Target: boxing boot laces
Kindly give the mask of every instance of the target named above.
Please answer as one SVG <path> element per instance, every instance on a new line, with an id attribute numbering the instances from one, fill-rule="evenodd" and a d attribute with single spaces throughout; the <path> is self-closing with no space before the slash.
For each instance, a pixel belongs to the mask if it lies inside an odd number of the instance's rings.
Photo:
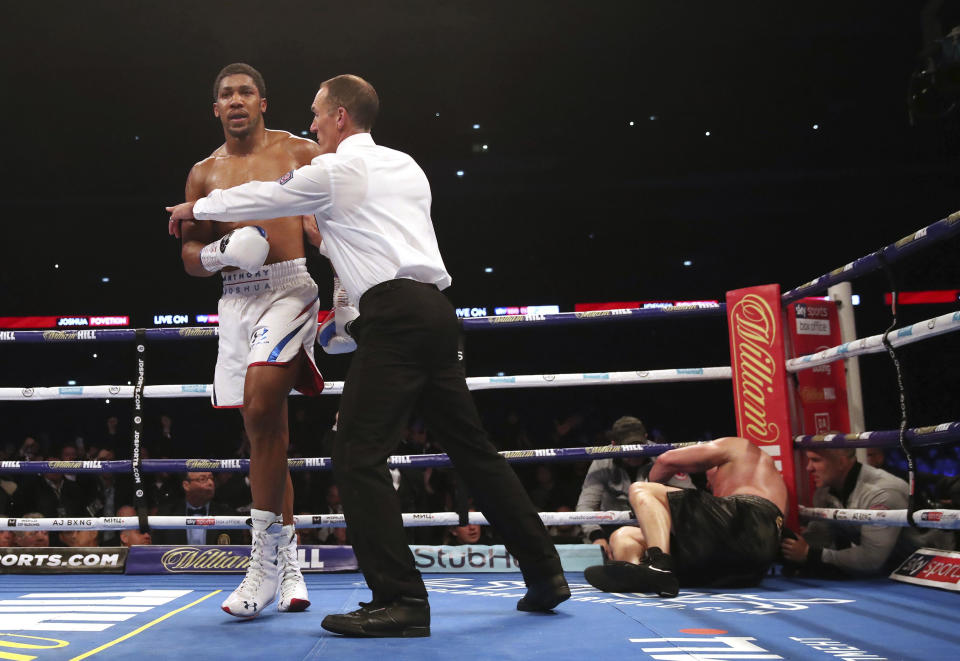
<path id="1" fill-rule="evenodd" d="M 278 584 L 278 547 L 281 540 L 282 528 L 279 515 L 261 510 L 251 509 L 251 518 L 248 522 L 252 529 L 252 541 L 249 565 L 243 581 L 221 605 L 222 610 L 236 617 L 247 618 L 254 618 L 275 600 Z"/>
<path id="2" fill-rule="evenodd" d="M 282 527 L 281 544 L 278 551 L 279 592 L 277 609 L 281 612 L 301 612 L 307 609 L 310 604 L 304 579 L 301 572 L 297 552 L 297 539 L 293 524 Z"/>

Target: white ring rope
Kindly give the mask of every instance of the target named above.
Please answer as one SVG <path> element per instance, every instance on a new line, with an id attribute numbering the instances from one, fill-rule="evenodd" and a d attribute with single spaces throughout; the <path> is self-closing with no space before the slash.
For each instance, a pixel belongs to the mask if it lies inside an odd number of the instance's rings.
<path id="1" fill-rule="evenodd" d="M 472 390 L 623 384 L 724 380 L 732 378 L 731 368 L 727 366 L 687 368 L 635 371 L 474 377 L 467 378 L 468 388 Z M 133 398 L 133 386 L 95 386 L 25 387 L 0 387 L 0 401 L 27 400 Z M 843 359 L 886 351 L 882 341 L 883 333 L 849 342 L 811 354 L 786 360 L 786 371 L 793 373 Z M 897 330 L 890 341 L 895 348 L 943 334 L 960 330 L 960 310 L 923 321 Z M 145 386 L 144 397 L 156 398 L 203 397 L 210 395 L 210 384 L 173 384 Z M 325 384 L 323 395 L 342 395 L 343 381 L 330 381 Z"/>
<path id="2" fill-rule="evenodd" d="M 0 530 L 22 531 L 27 530 L 57 531 L 94 530 L 122 530 L 139 528 L 139 519 L 135 516 L 121 517 L 66 518 L 18 518 L 0 519 Z M 196 528 L 215 529 L 247 529 L 249 517 L 230 515 L 202 517 L 170 516 L 148 516 L 150 528 L 155 530 Z M 627 524 L 636 523 L 631 511 L 593 511 L 589 512 L 541 512 L 540 516 L 545 525 L 614 524 Z M 404 527 L 461 526 L 459 514 L 455 512 L 438 512 L 434 513 L 402 513 Z M 295 528 L 347 528 L 343 514 L 311 515 L 294 515 Z M 490 525 L 481 512 L 467 512 L 469 523 L 475 525 Z"/>
<path id="3" fill-rule="evenodd" d="M 883 344 L 883 333 L 845 343 L 816 353 L 797 357 L 786 361 L 786 371 L 796 372 L 840 360 L 867 354 L 880 353 L 888 351 Z M 897 347 L 909 344 L 946 333 L 960 330 L 960 310 L 913 324 L 890 333 L 889 340 L 892 346 Z"/>
<path id="4" fill-rule="evenodd" d="M 0 530 L 32 530 L 52 531 L 137 529 L 140 525 L 136 516 L 124 517 L 62 518 L 18 518 L 0 519 Z M 875 510 L 815 508 L 799 506 L 799 515 L 808 519 L 828 520 L 843 524 L 905 527 L 909 525 L 907 519 L 907 510 Z M 201 517 L 171 516 L 152 516 L 148 517 L 150 528 L 158 530 L 195 528 L 214 529 L 248 529 L 248 517 L 240 515 Z M 617 525 L 636 524 L 631 511 L 579 511 L 575 512 L 543 512 L 539 514 L 545 525 L 613 524 Z M 956 530 L 960 528 L 960 510 L 948 509 L 925 509 L 914 512 L 914 521 L 919 527 Z M 455 512 L 436 512 L 432 513 L 403 513 L 402 518 L 404 527 L 461 526 L 459 514 Z M 311 515 L 294 515 L 294 525 L 298 528 L 346 528 L 344 514 Z M 469 523 L 475 525 L 490 525 L 481 512 L 467 512 Z"/>
<path id="5" fill-rule="evenodd" d="M 732 378 L 731 367 L 724 366 L 636 371 L 477 377 L 467 377 L 468 389 L 473 390 L 628 384 L 728 380 Z M 100 385 L 52 387 L 0 387 L 0 401 L 31 401 L 75 399 L 129 399 L 133 397 L 134 386 Z M 148 385 L 144 387 L 144 396 L 148 398 L 174 398 L 209 397 L 212 390 L 211 384 L 172 384 L 168 385 Z M 344 381 L 327 381 L 323 391 L 323 395 L 341 395 L 343 390 Z M 297 391 L 292 391 L 290 395 L 300 395 Z"/>
<path id="6" fill-rule="evenodd" d="M 838 523 L 857 525 L 869 525 L 905 527 L 910 525 L 907 518 L 907 510 L 875 510 L 818 508 L 799 506 L 799 516 L 811 519 L 834 521 Z M 960 510 L 948 509 L 926 509 L 914 511 L 913 519 L 917 526 L 927 528 L 934 528 L 955 530 L 960 529 Z"/>

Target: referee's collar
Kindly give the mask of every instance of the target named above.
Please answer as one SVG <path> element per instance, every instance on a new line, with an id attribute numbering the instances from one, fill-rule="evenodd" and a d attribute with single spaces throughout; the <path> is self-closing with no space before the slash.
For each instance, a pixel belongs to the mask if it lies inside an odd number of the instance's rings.
<path id="1" fill-rule="evenodd" d="M 372 136 L 369 132 L 361 132 L 349 136 L 340 142 L 337 148 L 337 153 L 357 147 L 368 146 L 375 146 Z"/>

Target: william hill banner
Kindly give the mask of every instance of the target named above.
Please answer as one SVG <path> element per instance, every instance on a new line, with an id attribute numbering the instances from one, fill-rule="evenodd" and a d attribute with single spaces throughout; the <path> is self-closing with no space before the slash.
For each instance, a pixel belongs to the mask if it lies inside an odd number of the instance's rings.
<path id="1" fill-rule="evenodd" d="M 126 574 L 208 573 L 245 573 L 249 564 L 250 546 L 194 546 L 190 545 L 172 546 L 147 546 L 131 546 L 126 567 Z M 359 567 L 351 547 L 347 546 L 300 546 L 298 550 L 298 559 L 302 572 L 322 572 L 355 570 Z"/>
<path id="2" fill-rule="evenodd" d="M 785 350 L 779 286 L 774 284 L 748 288 L 727 292 L 726 298 L 731 350 L 731 363 L 738 434 L 765 450 L 774 460 L 786 483 L 791 503 L 796 504 L 796 493 L 793 445 L 790 420 L 785 363 Z M 792 528 L 797 526 L 795 510 L 792 506 L 788 521 Z"/>

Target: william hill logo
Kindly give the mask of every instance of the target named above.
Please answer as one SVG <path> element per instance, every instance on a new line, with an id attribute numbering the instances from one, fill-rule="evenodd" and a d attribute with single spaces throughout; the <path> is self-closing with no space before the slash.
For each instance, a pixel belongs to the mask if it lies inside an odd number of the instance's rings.
<path id="1" fill-rule="evenodd" d="M 518 451 L 505 451 L 499 452 L 503 457 L 507 459 L 513 459 L 526 458 L 535 456 L 532 450 L 520 450 Z"/>
<path id="2" fill-rule="evenodd" d="M 166 571 L 174 573 L 206 572 L 213 571 L 230 571 L 245 570 L 249 564 L 250 558 L 246 555 L 239 555 L 230 550 L 214 548 L 203 550 L 193 547 L 177 547 L 165 552 L 161 557 L 160 562 Z"/>
<path id="3" fill-rule="evenodd" d="M 190 470 L 210 470 L 230 468 L 240 469 L 241 465 L 239 459 L 216 460 L 206 459 L 189 459 L 185 461 L 185 467 Z"/>
<path id="4" fill-rule="evenodd" d="M 51 341 L 68 341 L 77 339 L 77 331 L 44 331 L 43 336 L 44 340 Z"/>
<path id="5" fill-rule="evenodd" d="M 49 461 L 48 466 L 52 469 L 98 469 L 102 468 L 102 463 L 98 460 L 92 460 L 88 461 Z"/>
<path id="6" fill-rule="evenodd" d="M 185 463 L 186 468 L 191 469 L 212 469 L 221 467 L 219 461 L 204 459 L 188 459 Z"/>
<path id="7" fill-rule="evenodd" d="M 218 329 L 214 328 L 180 328 L 178 331 L 178 335 L 182 337 L 212 337 L 218 335 Z"/>
<path id="8" fill-rule="evenodd" d="M 756 294 L 748 294 L 737 302 L 730 314 L 733 369 L 736 378 L 737 404 L 746 435 L 753 440 L 765 443 L 773 443 L 779 440 L 781 432 L 777 424 L 769 420 L 770 414 L 768 398 L 774 394 L 774 380 L 777 366 L 771 354 L 776 338 L 775 313 L 768 303 Z"/>

